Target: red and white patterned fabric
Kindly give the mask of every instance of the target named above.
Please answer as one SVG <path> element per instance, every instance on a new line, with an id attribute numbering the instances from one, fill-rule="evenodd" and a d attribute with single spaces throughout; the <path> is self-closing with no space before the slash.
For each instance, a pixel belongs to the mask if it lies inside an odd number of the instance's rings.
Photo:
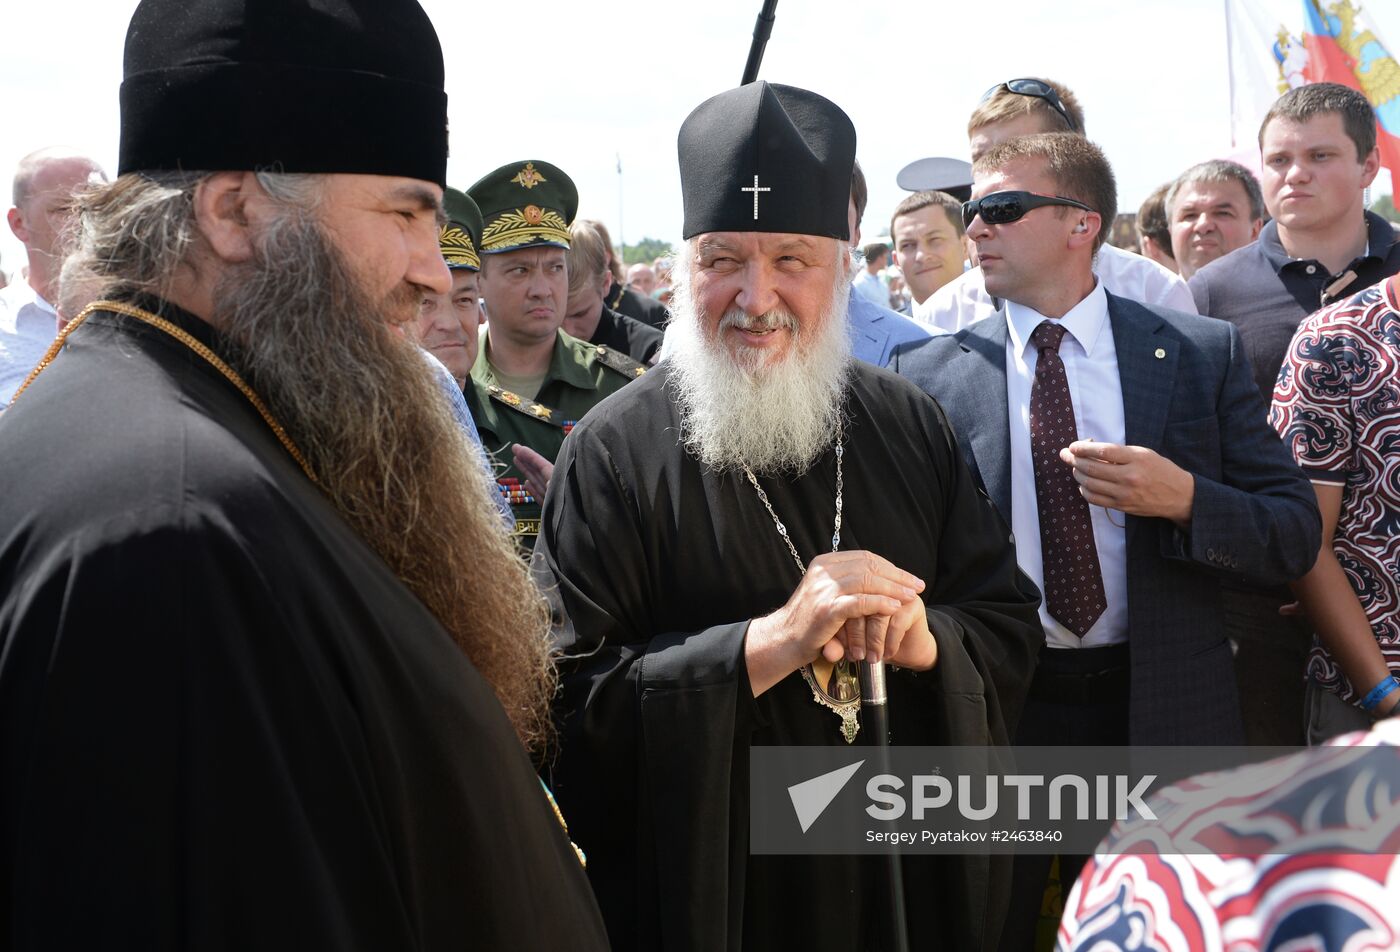
<path id="1" fill-rule="evenodd" d="M 1315 481 L 1346 486 L 1334 538 L 1334 550 L 1365 612 L 1392 672 L 1400 673 L 1400 318 L 1395 277 L 1306 318 L 1296 332 L 1278 378 L 1270 420 L 1305 472 Z M 1317 645 L 1308 661 L 1308 676 L 1350 701 L 1358 696 L 1329 654 Z"/>
<path id="2" fill-rule="evenodd" d="M 1152 824 L 1135 818 L 1117 825 L 1084 869 L 1068 898 L 1058 934 L 1057 952 L 1364 952 L 1400 949 L 1400 720 L 1390 719 L 1368 733 L 1348 734 L 1326 745 L 1268 763 L 1195 778 L 1165 790 L 1147 803 L 1160 819 Z"/>

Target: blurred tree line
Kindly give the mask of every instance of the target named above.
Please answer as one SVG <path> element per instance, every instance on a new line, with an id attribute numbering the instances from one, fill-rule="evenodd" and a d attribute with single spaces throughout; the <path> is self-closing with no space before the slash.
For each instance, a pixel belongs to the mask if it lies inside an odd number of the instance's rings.
<path id="1" fill-rule="evenodd" d="M 658 257 L 673 254 L 673 249 L 671 243 L 658 239 L 645 237 L 635 244 L 624 244 L 621 258 L 624 264 L 628 266 L 638 263 L 650 264 Z"/>

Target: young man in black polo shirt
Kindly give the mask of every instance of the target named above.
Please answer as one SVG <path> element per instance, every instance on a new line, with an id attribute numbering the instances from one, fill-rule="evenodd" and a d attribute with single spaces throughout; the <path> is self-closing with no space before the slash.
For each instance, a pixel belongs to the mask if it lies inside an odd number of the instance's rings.
<path id="1" fill-rule="evenodd" d="M 1400 246 L 1388 221 L 1365 210 L 1364 192 L 1378 173 L 1380 162 L 1376 141 L 1376 118 L 1370 104 L 1361 93 L 1334 83 L 1317 83 L 1290 90 L 1272 106 L 1260 129 L 1263 195 L 1272 221 L 1264 227 L 1256 241 L 1204 267 L 1188 282 L 1200 313 L 1229 321 L 1238 327 L 1258 385 L 1267 405 L 1292 335 L 1303 318 L 1326 304 L 1345 298 L 1400 271 Z"/>
<path id="2" fill-rule="evenodd" d="M 1265 117 L 1260 132 L 1263 196 L 1271 219 L 1254 242 L 1202 267 L 1188 282 L 1200 313 L 1235 323 L 1266 406 L 1269 402 L 1284 358 L 1297 326 L 1311 313 L 1400 271 L 1400 246 L 1388 221 L 1364 209 L 1364 192 L 1377 174 L 1376 120 L 1370 104 L 1360 93 L 1338 84 L 1318 83 L 1291 90 L 1280 98 Z M 1295 744 L 1303 742 L 1303 672 L 1312 638 L 1311 626 L 1301 617 L 1280 617 L 1279 607 L 1294 600 L 1286 587 L 1267 589 L 1231 584 L 1223 589 L 1227 631 L 1236 648 L 1235 663 L 1248 742 L 1255 744 Z"/>

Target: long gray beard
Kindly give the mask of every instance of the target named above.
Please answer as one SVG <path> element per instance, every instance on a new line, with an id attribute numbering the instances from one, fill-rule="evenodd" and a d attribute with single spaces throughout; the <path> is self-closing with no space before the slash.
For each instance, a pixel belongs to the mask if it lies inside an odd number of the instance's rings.
<path id="1" fill-rule="evenodd" d="M 730 311 L 720 321 L 720 330 L 732 325 L 773 327 L 786 326 L 794 330 L 793 346 L 780 363 L 765 366 L 765 353 L 749 349 L 733 357 L 718 336 L 708 334 L 690 294 L 688 270 L 684 260 L 677 264 L 671 311 L 668 384 L 679 403 L 682 443 L 706 467 L 721 472 L 748 469 L 769 475 L 802 473 L 830 446 L 844 410 L 842 400 L 852 361 L 847 326 L 848 283 L 843 276 L 837 281 L 819 327 L 803 332 L 790 312 L 774 311 L 752 319 L 740 311 Z"/>
<path id="2" fill-rule="evenodd" d="M 500 521 L 491 486 L 415 344 L 388 326 L 406 324 L 416 316 L 422 292 L 403 284 L 382 301 L 369 300 L 343 258 L 308 213 L 291 211 L 261 236 L 254 260 L 227 273 L 215 290 L 215 320 L 241 349 L 235 361 L 307 458 L 319 482 L 342 516 L 439 620 L 494 689 L 526 746 L 547 740 L 554 680 L 548 652 L 548 613 Z"/>

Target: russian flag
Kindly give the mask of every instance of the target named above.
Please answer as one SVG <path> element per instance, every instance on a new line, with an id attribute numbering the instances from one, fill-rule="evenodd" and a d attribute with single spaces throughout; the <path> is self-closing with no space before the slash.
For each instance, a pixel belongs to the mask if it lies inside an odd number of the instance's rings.
<path id="1" fill-rule="evenodd" d="M 1382 165 L 1390 171 L 1395 187 L 1400 188 L 1400 65 L 1390 54 L 1367 16 L 1349 0 L 1333 0 L 1324 9 L 1319 0 L 1304 0 L 1304 45 L 1308 54 L 1303 73 L 1308 82 L 1333 82 L 1358 90 L 1371 102 L 1377 116 L 1377 137 Z"/>

